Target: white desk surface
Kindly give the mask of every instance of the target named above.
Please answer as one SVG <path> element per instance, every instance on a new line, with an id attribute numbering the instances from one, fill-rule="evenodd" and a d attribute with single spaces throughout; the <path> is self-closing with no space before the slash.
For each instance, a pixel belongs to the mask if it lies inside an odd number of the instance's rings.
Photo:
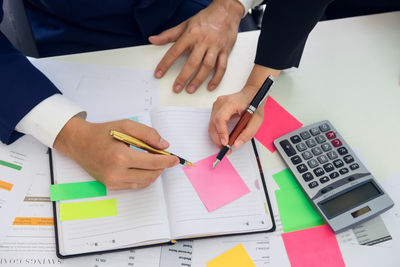
<path id="1" fill-rule="evenodd" d="M 359 149 L 366 160 L 367 164 L 378 179 L 382 179 L 391 175 L 400 170 L 399 160 L 400 144 L 400 12 L 320 22 L 310 35 L 299 68 L 286 71 L 281 75 L 271 93 L 275 99 L 305 125 L 328 118 L 352 147 Z M 220 86 L 213 92 L 208 92 L 203 85 L 193 96 L 186 93 L 177 94 L 173 93 L 171 87 L 176 76 L 184 62 L 182 58 L 178 61 L 161 81 L 160 105 L 184 105 L 210 107 L 217 96 L 238 91 L 244 84 L 252 68 L 259 31 L 240 33 L 238 39 L 230 57 L 226 74 Z M 157 47 L 151 45 L 66 56 L 55 58 L 61 60 L 115 66 L 131 66 L 154 69 L 169 46 Z M 276 154 L 262 148 L 263 167 L 269 169 L 284 165 Z"/>

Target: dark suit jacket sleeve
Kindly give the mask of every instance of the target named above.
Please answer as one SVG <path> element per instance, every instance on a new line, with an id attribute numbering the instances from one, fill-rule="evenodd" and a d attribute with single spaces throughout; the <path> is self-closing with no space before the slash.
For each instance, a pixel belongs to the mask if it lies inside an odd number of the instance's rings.
<path id="1" fill-rule="evenodd" d="M 264 66 L 280 70 L 294 67 L 298 67 L 307 38 L 309 34 L 323 14 L 326 8 L 333 0 L 269 0 L 263 17 L 262 26 L 257 48 L 255 63 Z"/>
<path id="2" fill-rule="evenodd" d="M 57 93 L 60 93 L 56 87 L 38 70 L 29 62 L 23 54 L 16 50 L 4 35 L 0 31 L 0 122 L 0 141 L 4 143 L 10 144 L 22 135 L 14 130 L 19 121 L 32 109 L 43 100 Z M 0 22 L 2 21 L 3 15 L 2 5 L 4 0 L 0 0 Z"/>

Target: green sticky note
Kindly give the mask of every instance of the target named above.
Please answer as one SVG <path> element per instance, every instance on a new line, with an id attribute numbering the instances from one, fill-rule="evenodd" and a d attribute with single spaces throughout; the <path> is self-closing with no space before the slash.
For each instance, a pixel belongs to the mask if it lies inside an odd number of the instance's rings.
<path id="1" fill-rule="evenodd" d="M 11 168 L 17 170 L 21 170 L 22 168 L 23 167 L 12 163 L 1 160 L 0 161 L 0 165 Z"/>
<path id="2" fill-rule="evenodd" d="M 106 217 L 117 216 L 117 206 L 116 199 L 108 199 L 106 200 L 92 201 L 84 202 L 64 203 L 60 203 L 59 207 L 60 217 L 60 221 L 76 220 Z"/>
<path id="3" fill-rule="evenodd" d="M 286 189 L 300 188 L 300 187 L 296 179 L 293 175 L 289 169 L 284 169 L 284 170 L 273 175 L 272 175 L 274 179 L 278 185 L 281 190 Z"/>
<path id="4" fill-rule="evenodd" d="M 78 199 L 95 197 L 106 196 L 107 192 L 105 185 L 97 181 L 90 181 L 86 182 L 68 183 L 50 185 L 50 191 L 51 201 L 65 200 Z"/>
<path id="5" fill-rule="evenodd" d="M 321 225 L 325 224 L 324 220 L 323 220 L 316 209 L 303 191 L 299 188 L 294 188 L 290 189 L 283 189 L 275 191 L 279 211 L 284 232 L 290 232 L 304 229 Z"/>

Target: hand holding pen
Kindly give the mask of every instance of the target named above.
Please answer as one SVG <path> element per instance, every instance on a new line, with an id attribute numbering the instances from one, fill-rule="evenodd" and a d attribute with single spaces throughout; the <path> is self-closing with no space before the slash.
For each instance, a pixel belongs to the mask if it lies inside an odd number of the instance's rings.
<path id="1" fill-rule="evenodd" d="M 55 147 L 58 151 L 74 160 L 84 169 L 97 180 L 105 184 L 107 188 L 115 190 L 120 189 L 143 188 L 148 186 L 155 181 L 160 176 L 164 169 L 173 167 L 179 164 L 179 160 L 176 156 L 162 155 L 137 151 L 131 148 L 126 144 L 116 140 L 108 134 L 111 128 L 128 134 L 146 142 L 146 143 L 159 150 L 167 149 L 169 145 L 159 134 L 155 129 L 140 123 L 129 120 L 123 120 L 101 123 L 94 123 L 88 122 L 78 117 L 73 117 L 63 129 L 63 131 L 58 135 L 55 143 Z"/>
<path id="2" fill-rule="evenodd" d="M 235 142 L 237 138 L 242 132 L 246 127 L 256 110 L 265 100 L 268 92 L 274 82 L 273 77 L 269 76 L 264 82 L 250 103 L 246 111 L 242 113 L 241 117 L 232 131 L 229 137 L 228 142 L 222 141 L 223 146 L 218 154 L 212 168 L 215 168 L 217 165 L 231 148 Z M 210 131 L 211 129 L 211 121 L 210 123 Z M 218 134 L 225 131 L 218 132 L 217 128 Z"/>
<path id="3" fill-rule="evenodd" d="M 151 153 L 163 155 L 169 155 L 174 156 L 178 158 L 181 165 L 188 166 L 192 167 L 196 165 L 170 152 L 164 150 L 160 150 L 152 147 L 144 142 L 136 138 L 114 130 L 110 130 L 109 134 L 117 140 L 121 141 L 127 144 L 146 151 Z"/>

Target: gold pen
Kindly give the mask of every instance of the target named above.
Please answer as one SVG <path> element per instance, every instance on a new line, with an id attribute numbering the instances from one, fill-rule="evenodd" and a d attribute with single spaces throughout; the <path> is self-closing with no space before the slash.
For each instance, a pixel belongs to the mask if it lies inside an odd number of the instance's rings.
<path id="1" fill-rule="evenodd" d="M 116 139 L 125 143 L 152 153 L 166 155 L 170 155 L 178 157 L 180 164 L 187 166 L 195 166 L 194 164 L 174 154 L 167 151 L 155 149 L 142 141 L 131 136 L 118 132 L 119 131 L 110 130 L 110 135 Z"/>

